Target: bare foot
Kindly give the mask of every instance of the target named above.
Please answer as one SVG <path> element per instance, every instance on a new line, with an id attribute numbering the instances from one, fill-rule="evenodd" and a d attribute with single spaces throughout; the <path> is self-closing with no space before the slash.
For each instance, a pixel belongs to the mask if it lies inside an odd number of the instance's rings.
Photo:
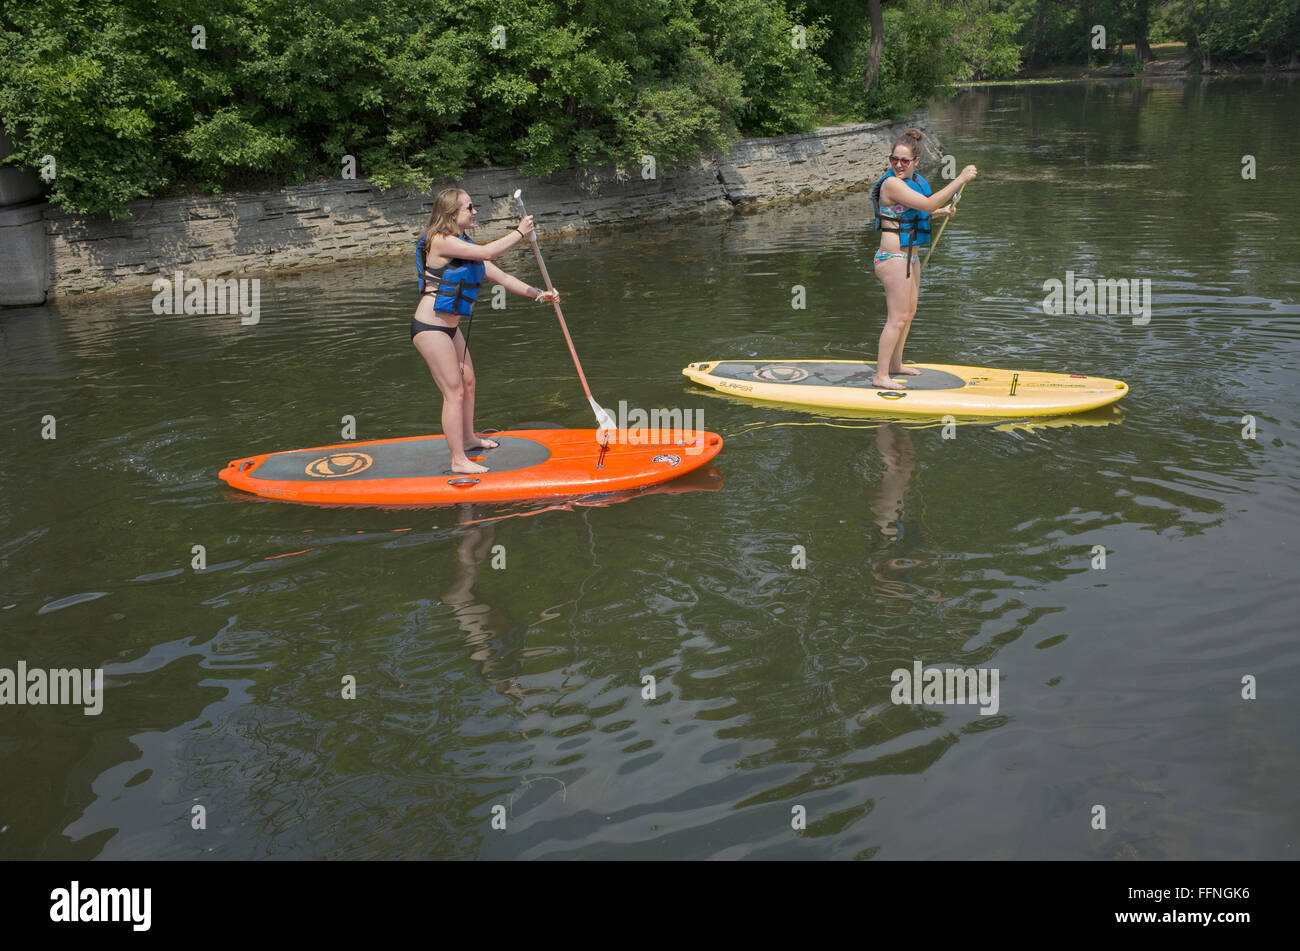
<path id="1" fill-rule="evenodd" d="M 907 388 L 901 384 L 886 377 L 883 378 L 878 375 L 872 378 L 872 387 L 894 390 L 903 390 Z"/>
<path id="2" fill-rule="evenodd" d="M 462 461 L 457 461 L 453 460 L 451 466 L 451 472 L 455 474 L 478 474 L 490 471 L 488 467 L 472 462 L 467 458 Z"/>
<path id="3" fill-rule="evenodd" d="M 902 366 L 902 367 L 891 369 L 889 374 L 894 375 L 915 376 L 920 375 L 925 371 L 911 366 Z"/>
<path id="4" fill-rule="evenodd" d="M 471 434 L 465 438 L 465 447 L 467 451 L 473 450 L 494 449 L 499 447 L 499 443 L 492 439 Z"/>

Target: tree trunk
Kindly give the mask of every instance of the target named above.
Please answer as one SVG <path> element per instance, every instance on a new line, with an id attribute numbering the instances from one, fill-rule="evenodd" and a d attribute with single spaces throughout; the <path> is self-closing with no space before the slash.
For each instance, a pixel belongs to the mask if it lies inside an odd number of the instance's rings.
<path id="1" fill-rule="evenodd" d="M 869 93 L 878 76 L 884 40 L 883 16 L 881 6 L 882 0 L 869 0 L 869 11 L 871 34 L 870 48 L 866 74 L 864 78 L 864 93 Z"/>
<path id="2" fill-rule="evenodd" d="M 1039 0 L 1038 9 L 1031 40 L 1026 57 L 1026 65 L 1033 64 L 1037 47 L 1045 21 L 1049 0 Z"/>
<path id="3" fill-rule="evenodd" d="M 1212 68 L 1211 63 L 1211 56 L 1209 48 L 1205 42 L 1203 33 L 1198 38 L 1198 43 L 1202 64 L 1202 72 L 1210 72 Z M 1202 30 L 1208 30 L 1210 22 L 1210 0 L 1205 0 L 1203 7 Z"/>
<path id="4" fill-rule="evenodd" d="M 1198 55 L 1198 32 L 1195 17 L 1195 0 L 1186 0 L 1186 6 L 1183 19 L 1184 25 L 1184 36 L 1189 67 L 1193 57 Z"/>
<path id="5" fill-rule="evenodd" d="M 1150 25 L 1150 0 L 1137 0 L 1134 9 L 1134 45 L 1137 58 L 1141 64 L 1153 59 L 1148 40 Z"/>

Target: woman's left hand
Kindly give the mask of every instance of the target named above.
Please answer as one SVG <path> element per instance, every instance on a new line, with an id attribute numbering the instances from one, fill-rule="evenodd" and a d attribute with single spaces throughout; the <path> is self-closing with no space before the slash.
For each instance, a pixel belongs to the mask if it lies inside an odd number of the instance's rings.
<path id="1" fill-rule="evenodd" d="M 949 204 L 933 212 L 934 215 L 951 215 L 955 213 L 955 203 L 949 203 Z"/>
<path id="2" fill-rule="evenodd" d="M 540 303 L 558 302 L 560 298 L 559 290 L 554 288 L 543 292 L 535 299 Z"/>

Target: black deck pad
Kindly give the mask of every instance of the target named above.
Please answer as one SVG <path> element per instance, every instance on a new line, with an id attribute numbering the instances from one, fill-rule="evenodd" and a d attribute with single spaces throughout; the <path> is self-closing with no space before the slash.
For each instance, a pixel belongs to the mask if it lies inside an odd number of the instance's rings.
<path id="1" fill-rule="evenodd" d="M 875 363 L 800 362 L 789 363 L 754 361 L 723 361 L 708 372 L 717 377 L 740 380 L 757 380 L 765 383 L 864 388 L 873 389 L 871 381 L 875 373 Z M 955 374 L 925 368 L 920 375 L 904 377 L 908 390 L 961 389 L 967 382 Z"/>
<path id="2" fill-rule="evenodd" d="M 254 478 L 275 481 L 338 481 L 434 477 L 450 474 L 450 452 L 443 438 L 430 438 L 347 448 L 298 450 L 272 455 L 252 474 Z M 471 458 L 482 457 L 481 464 L 496 472 L 526 469 L 542 464 L 550 458 L 552 452 L 546 445 L 531 439 L 497 433 L 491 437 L 501 444 L 496 449 L 467 451 Z"/>

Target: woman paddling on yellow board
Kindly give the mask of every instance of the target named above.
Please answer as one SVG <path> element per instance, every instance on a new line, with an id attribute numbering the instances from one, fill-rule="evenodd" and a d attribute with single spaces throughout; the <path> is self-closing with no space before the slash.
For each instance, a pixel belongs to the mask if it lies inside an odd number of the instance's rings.
<path id="1" fill-rule="evenodd" d="M 497 448 L 497 442 L 474 434 L 475 375 L 465 336 L 458 328 L 462 316 L 472 320 L 472 311 L 484 278 L 537 301 L 559 301 L 559 290 L 542 291 L 500 270 L 492 262 L 533 231 L 533 217 L 526 214 L 517 226 L 501 238 L 484 245 L 475 244 L 465 233 L 474 227 L 477 210 L 466 191 L 450 187 L 437 193 L 427 227 L 416 243 L 416 263 L 421 298 L 410 326 L 412 343 L 425 360 L 443 398 L 442 426 L 454 473 L 474 474 L 488 471 L 488 467 L 472 462 L 465 450 Z"/>
<path id="2" fill-rule="evenodd" d="M 936 214 L 951 215 L 955 208 L 948 202 L 964 184 L 977 176 L 977 167 L 968 164 L 951 183 L 933 195 L 929 184 L 916 170 L 922 133 L 913 128 L 898 139 L 891 150 L 890 169 L 874 185 L 872 191 L 876 228 L 882 232 L 880 246 L 874 257 L 874 270 L 885 289 L 888 317 L 880 338 L 876 371 L 871 384 L 878 388 L 901 390 L 906 386 L 891 379 L 892 375 L 915 376 L 923 371 L 902 365 L 902 353 L 911 322 L 917 310 L 921 266 L 915 255 L 916 247 L 930 244 L 930 217 Z"/>

